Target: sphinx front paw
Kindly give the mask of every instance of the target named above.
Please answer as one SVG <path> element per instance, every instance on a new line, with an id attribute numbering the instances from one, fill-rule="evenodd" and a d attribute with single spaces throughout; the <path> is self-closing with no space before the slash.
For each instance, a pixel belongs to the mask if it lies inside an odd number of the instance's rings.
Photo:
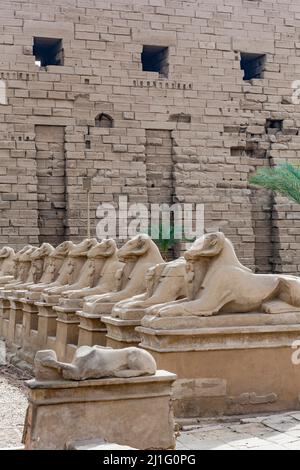
<path id="1" fill-rule="evenodd" d="M 120 318 L 120 314 L 119 310 L 112 310 L 111 315 L 112 318 Z"/>
<path id="2" fill-rule="evenodd" d="M 145 315 L 153 316 L 157 316 L 160 310 L 160 308 L 156 305 L 149 307 L 146 309 L 145 310 Z"/>
<path id="3" fill-rule="evenodd" d="M 160 309 L 159 310 L 156 315 L 156 316 L 161 317 L 175 317 L 184 315 L 184 311 L 180 308 L 176 306 L 171 306 L 167 307 L 164 307 Z"/>
<path id="4" fill-rule="evenodd" d="M 65 292 L 64 297 L 65 297 L 69 299 L 74 299 L 78 298 L 78 292 L 74 291 L 70 291 L 66 293 Z"/>

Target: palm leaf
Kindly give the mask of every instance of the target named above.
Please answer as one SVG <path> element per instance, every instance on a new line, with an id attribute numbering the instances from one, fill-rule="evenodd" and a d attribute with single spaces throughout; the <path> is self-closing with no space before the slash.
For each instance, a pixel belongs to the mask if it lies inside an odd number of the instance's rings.
<path id="1" fill-rule="evenodd" d="M 284 163 L 274 168 L 264 168 L 260 170 L 254 175 L 249 179 L 250 183 L 264 188 L 272 191 L 277 192 L 283 196 L 287 197 L 294 202 L 300 204 L 300 166 L 294 166 L 288 163 Z"/>

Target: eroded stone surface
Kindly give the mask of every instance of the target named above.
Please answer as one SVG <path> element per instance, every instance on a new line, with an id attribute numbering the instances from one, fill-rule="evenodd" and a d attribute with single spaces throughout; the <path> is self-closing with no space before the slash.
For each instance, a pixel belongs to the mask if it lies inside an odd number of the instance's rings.
<path id="1" fill-rule="evenodd" d="M 147 234 L 141 234 L 134 237 L 122 246 L 118 252 L 118 257 L 120 261 L 125 263 L 123 268 L 117 274 L 119 281 L 116 291 L 88 298 L 83 307 L 83 312 L 92 313 L 92 314 L 111 313 L 111 309 L 116 303 L 146 291 L 146 274 L 148 269 L 163 262 L 163 260 L 157 246 Z"/>
<path id="2" fill-rule="evenodd" d="M 134 347 L 115 350 L 111 348 L 96 346 L 91 347 L 87 346 L 82 346 L 76 350 L 72 363 L 64 363 L 57 360 L 56 353 L 50 350 L 38 351 L 35 357 L 35 374 L 37 380 L 49 380 L 52 372 L 52 379 L 57 379 L 61 377 L 68 380 L 75 380 L 96 379 L 108 377 L 121 377 L 125 378 L 136 377 L 146 375 L 154 375 L 156 371 L 156 364 L 151 354 L 144 350 Z"/>
<path id="3" fill-rule="evenodd" d="M 183 427 L 177 440 L 176 449 L 180 450 L 213 449 L 217 450 L 262 449 L 284 449 L 300 450 L 300 438 L 296 436 L 300 423 L 300 411 L 295 411 L 283 414 L 263 415 L 239 418 L 232 417 L 222 420 L 215 419 L 194 421 L 183 421 Z M 27 400 L 24 389 L 16 386 L 17 373 L 12 371 L 8 378 L 4 373 L 4 369 L 0 367 L 0 444 L 0 448 L 20 447 L 27 404 Z M 0 357 L 3 357 L 4 345 L 0 340 Z M 16 377 L 13 381 L 12 376 Z"/>
<path id="4" fill-rule="evenodd" d="M 149 269 L 146 274 L 146 285 L 147 289 L 145 293 L 133 297 L 120 302 L 115 305 L 112 311 L 112 317 L 127 320 L 134 320 L 141 319 L 145 314 L 145 310 L 153 305 L 164 304 L 167 302 L 183 298 L 187 295 L 185 278 L 186 268 L 186 263 L 184 258 L 180 258 L 167 263 L 159 264 Z"/>
<path id="5" fill-rule="evenodd" d="M 27 382 L 29 393 L 29 406 L 25 425 L 24 438 L 25 448 L 29 450 L 42 449 L 65 449 L 69 442 L 81 440 L 102 439 L 110 442 L 142 449 L 173 449 L 175 445 L 175 428 L 171 401 L 172 385 L 176 379 L 176 375 L 163 371 L 159 371 L 150 376 L 77 381 L 56 380 L 40 381 L 35 379 Z"/>
<path id="6" fill-rule="evenodd" d="M 189 275 L 187 279 L 188 287 L 188 295 L 186 299 L 170 302 L 164 305 L 150 308 L 145 312 L 149 315 L 153 314 L 161 317 L 196 316 L 211 316 L 216 314 L 252 312 L 256 311 L 268 313 L 289 313 L 293 311 L 300 311 L 300 279 L 294 276 L 271 274 L 256 274 L 242 264 L 237 257 L 232 243 L 221 231 L 204 235 L 195 241 L 191 248 L 184 253 L 188 266 Z"/>
<path id="7" fill-rule="evenodd" d="M 90 249 L 87 255 L 86 269 L 82 273 L 78 281 L 64 290 L 62 296 L 59 300 L 59 305 L 62 307 L 67 307 L 77 309 L 82 305 L 83 299 L 91 296 L 105 294 L 103 293 L 112 292 L 116 289 L 118 284 L 117 272 L 123 268 L 123 263 L 118 260 L 117 254 L 118 250 L 115 241 L 112 239 L 106 239 L 99 243 L 98 243 Z"/>

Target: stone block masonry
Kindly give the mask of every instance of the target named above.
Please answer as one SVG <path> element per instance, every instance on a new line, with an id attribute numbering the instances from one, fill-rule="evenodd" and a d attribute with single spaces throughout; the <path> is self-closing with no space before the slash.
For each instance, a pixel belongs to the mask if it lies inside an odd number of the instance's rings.
<path id="1" fill-rule="evenodd" d="M 57 245 L 64 241 L 64 235 L 65 201 L 65 169 L 64 146 L 64 126 L 36 126 L 35 132 L 36 138 L 36 143 L 37 179 L 39 236 L 40 243 L 47 242 Z"/>
<path id="2" fill-rule="evenodd" d="M 0 0 L 0 245 L 10 244 L 17 249 L 27 243 L 37 244 L 46 240 L 55 243 L 66 237 L 78 242 L 86 235 L 86 193 L 82 187 L 84 176 L 94 176 L 91 205 L 94 230 L 96 223 L 96 209 L 100 202 L 117 203 L 120 194 L 127 194 L 130 202 L 152 202 L 156 188 L 151 185 L 161 182 L 159 198 L 164 194 L 174 202 L 205 203 L 205 228 L 223 230 L 233 241 L 242 262 L 261 271 L 279 271 L 298 273 L 300 264 L 299 208 L 267 193 L 248 187 L 248 178 L 257 168 L 286 161 L 297 163 L 300 146 L 298 131 L 300 119 L 299 106 L 292 103 L 292 81 L 299 79 L 300 62 L 298 32 L 300 13 L 299 0 L 200 0 L 134 0 L 130 2 L 91 0 L 22 0 L 14 1 Z M 241 54 L 245 60 L 259 58 L 259 78 L 246 80 L 241 65 Z M 40 142 L 44 130 L 56 138 Z M 151 72 L 142 61 L 143 50 L 147 52 L 147 63 L 152 66 Z"/>

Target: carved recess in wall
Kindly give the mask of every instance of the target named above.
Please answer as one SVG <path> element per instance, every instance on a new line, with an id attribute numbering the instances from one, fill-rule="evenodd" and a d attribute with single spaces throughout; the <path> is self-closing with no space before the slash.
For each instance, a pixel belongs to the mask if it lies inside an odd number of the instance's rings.
<path id="1" fill-rule="evenodd" d="M 188 90 L 192 90 L 193 86 L 191 82 L 180 81 L 172 80 L 159 80 L 139 79 L 135 79 L 133 80 L 132 81 L 132 86 L 139 87 L 150 87 L 160 89 L 173 89 Z"/>

